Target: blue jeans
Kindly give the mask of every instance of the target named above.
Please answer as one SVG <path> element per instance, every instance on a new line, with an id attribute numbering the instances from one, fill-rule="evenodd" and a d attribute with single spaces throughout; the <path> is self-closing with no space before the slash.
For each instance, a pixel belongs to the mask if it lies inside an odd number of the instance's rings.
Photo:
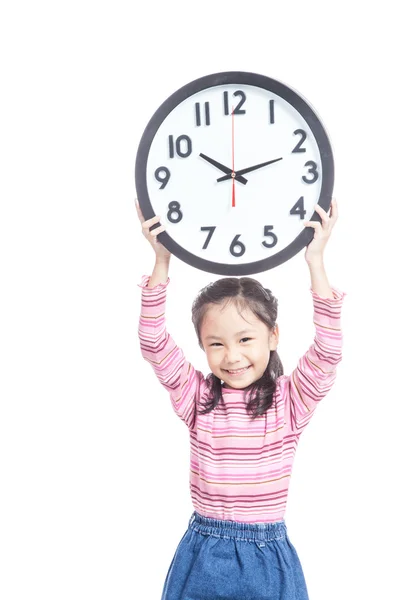
<path id="1" fill-rule="evenodd" d="M 308 600 L 306 585 L 301 565 L 295 549 L 288 538 L 285 521 L 252 524 L 208 518 L 194 512 L 189 522 L 189 526 L 178 546 L 166 577 L 162 596 L 162 600 Z"/>

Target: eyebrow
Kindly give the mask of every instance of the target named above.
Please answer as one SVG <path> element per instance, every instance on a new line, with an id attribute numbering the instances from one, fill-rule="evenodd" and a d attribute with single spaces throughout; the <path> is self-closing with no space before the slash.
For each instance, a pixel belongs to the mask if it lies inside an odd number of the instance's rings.
<path id="1" fill-rule="evenodd" d="M 255 330 L 251 330 L 247 329 L 248 330 L 243 330 L 234 334 L 234 336 L 241 336 L 245 334 L 255 334 L 256 332 Z M 218 340 L 223 339 L 219 337 L 214 335 L 210 335 L 205 338 L 205 340 L 209 340 L 213 339 Z"/>

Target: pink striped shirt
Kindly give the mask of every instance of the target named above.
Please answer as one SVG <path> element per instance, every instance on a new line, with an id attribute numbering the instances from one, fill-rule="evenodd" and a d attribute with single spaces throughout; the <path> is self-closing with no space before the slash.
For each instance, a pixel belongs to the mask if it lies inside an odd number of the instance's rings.
<path id="1" fill-rule="evenodd" d="M 160 284 L 153 288 L 146 287 L 149 279 L 146 275 L 142 281 L 142 309 L 139 328 L 142 355 L 152 366 L 160 382 L 169 393 L 174 411 L 187 425 L 190 435 L 190 491 L 194 509 L 200 514 L 212 518 L 252 523 L 257 522 L 274 522 L 284 518 L 291 473 L 298 440 L 319 402 L 331 390 L 336 374 L 336 366 L 341 359 L 342 337 L 340 327 L 340 315 L 344 293 L 333 288 L 334 299 L 323 298 L 312 292 L 314 307 L 315 340 L 289 377 L 283 374 L 278 380 L 273 406 L 263 415 L 252 420 L 246 409 L 244 391 L 224 388 L 222 400 L 214 410 L 206 414 L 199 414 L 198 409 L 209 391 L 205 377 L 190 364 L 166 330 L 165 320 L 166 284 Z"/>

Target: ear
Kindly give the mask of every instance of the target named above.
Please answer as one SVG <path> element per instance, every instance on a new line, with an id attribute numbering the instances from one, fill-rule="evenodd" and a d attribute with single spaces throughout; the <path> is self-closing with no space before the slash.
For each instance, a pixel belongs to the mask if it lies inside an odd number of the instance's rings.
<path id="1" fill-rule="evenodd" d="M 278 346 L 279 340 L 279 329 L 278 325 L 276 325 L 273 330 L 270 331 L 269 343 L 270 349 L 271 350 L 276 350 Z"/>

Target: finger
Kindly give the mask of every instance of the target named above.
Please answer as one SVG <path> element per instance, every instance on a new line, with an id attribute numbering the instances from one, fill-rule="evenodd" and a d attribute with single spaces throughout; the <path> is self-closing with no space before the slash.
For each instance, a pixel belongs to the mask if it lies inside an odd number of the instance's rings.
<path id="1" fill-rule="evenodd" d="M 153 229 L 150 233 L 151 236 L 155 237 L 160 233 L 163 231 L 165 231 L 165 226 L 161 225 L 155 229 Z"/>
<path id="2" fill-rule="evenodd" d="M 337 222 L 336 221 L 338 217 L 338 208 L 337 201 L 334 197 L 332 200 L 331 207 L 331 220 L 332 218 L 333 222 Z"/>
<path id="3" fill-rule="evenodd" d="M 142 212 L 140 208 L 139 203 L 137 198 L 135 198 L 135 204 L 137 212 L 139 218 L 142 223 L 144 222 L 144 218 Z"/>
<path id="4" fill-rule="evenodd" d="M 149 229 L 150 229 L 150 227 L 160 222 L 160 216 L 158 215 L 153 217 L 152 218 L 147 220 L 142 223 L 142 227 L 144 230 Z"/>
<path id="5" fill-rule="evenodd" d="M 310 227 L 314 229 L 315 231 L 319 231 L 322 230 L 322 224 L 317 221 L 307 221 L 303 223 L 304 227 Z"/>
<path id="6" fill-rule="evenodd" d="M 327 212 L 318 204 L 315 206 L 315 210 L 319 215 L 324 225 L 327 225 L 329 222 L 329 216 Z"/>

